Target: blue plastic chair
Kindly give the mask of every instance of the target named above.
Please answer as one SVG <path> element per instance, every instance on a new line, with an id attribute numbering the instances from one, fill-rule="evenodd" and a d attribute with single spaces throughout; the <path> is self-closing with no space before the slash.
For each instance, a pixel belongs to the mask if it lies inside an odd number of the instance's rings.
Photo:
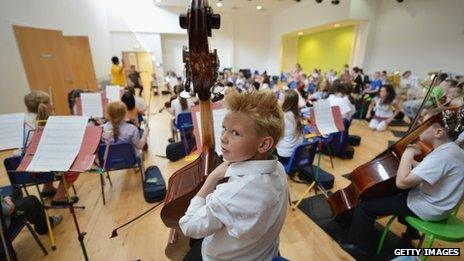
<path id="1" fill-rule="evenodd" d="M 19 189 L 23 188 L 27 196 L 29 194 L 26 187 L 31 186 L 36 186 L 40 194 L 40 190 L 38 188 L 38 184 L 41 184 L 55 181 L 54 174 L 50 172 L 40 173 L 18 172 L 16 170 L 20 164 L 21 160 L 21 156 L 13 156 L 8 158 L 4 159 L 4 166 L 7 172 L 9 180 L 14 190 L 15 189 Z"/>
<path id="2" fill-rule="evenodd" d="M 274 257 L 272 260 L 273 261 L 291 261 L 287 259 L 279 255 L 279 256 Z"/>
<path id="3" fill-rule="evenodd" d="M 186 112 L 178 114 L 176 121 L 176 126 L 177 128 L 180 132 L 181 136 L 181 140 L 182 140 L 185 152 L 185 156 L 189 154 L 189 145 L 187 139 L 187 133 L 193 130 L 193 122 L 192 117 L 190 112 Z"/>
<path id="4" fill-rule="evenodd" d="M 48 255 L 46 249 L 36 233 L 32 227 L 25 219 L 15 218 L 10 219 L 11 223 L 8 228 L 4 227 L 6 226 L 5 217 L 2 208 L 0 208 L 1 226 L 3 227 L 3 231 L 7 231 L 6 235 L 6 240 L 5 244 L 7 245 L 8 249 L 11 249 L 13 253 L 9 253 L 11 257 L 16 257 L 16 254 L 12 244 L 13 240 L 17 237 L 24 227 L 27 227 L 30 232 L 44 254 L 44 255 Z M 13 189 L 14 188 L 11 186 L 0 187 L 0 197 L 10 196 Z M 4 247 L 0 240 L 0 253 L 6 255 Z"/>
<path id="5" fill-rule="evenodd" d="M 284 167 L 287 174 L 290 175 L 295 171 L 302 169 L 309 166 L 313 167 L 312 166 L 317 150 L 318 144 L 318 140 L 313 141 L 308 143 L 304 143 L 298 146 L 293 152 L 291 157 L 287 163 Z"/>
<path id="6" fill-rule="evenodd" d="M 101 167 L 106 173 L 111 186 L 112 186 L 112 182 L 109 175 L 109 172 L 115 170 L 130 169 L 134 169 L 139 168 L 143 180 L 143 163 L 141 158 L 137 157 L 136 152 L 132 144 L 128 142 L 124 141 L 117 141 L 117 142 L 110 144 L 107 151 L 107 144 L 101 143 L 98 150 L 98 156 Z M 106 203 L 104 193 L 104 180 L 103 175 L 100 176 L 103 202 L 104 204 Z"/>

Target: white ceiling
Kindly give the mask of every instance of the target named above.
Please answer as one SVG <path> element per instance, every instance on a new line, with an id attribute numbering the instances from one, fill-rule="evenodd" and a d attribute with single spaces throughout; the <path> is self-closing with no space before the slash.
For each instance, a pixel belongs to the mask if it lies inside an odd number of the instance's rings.
<path id="1" fill-rule="evenodd" d="M 208 2 L 215 12 L 224 13 L 273 13 L 286 8 L 292 5 L 298 4 L 298 2 L 294 0 L 209 0 Z M 159 3 L 155 0 L 153 0 L 154 4 L 159 6 L 172 7 L 183 7 L 187 8 L 190 4 L 192 0 L 163 0 Z M 259 11 L 256 8 L 257 5 L 261 5 L 263 9 Z M 222 2 L 222 7 L 218 7 L 215 5 L 219 2 Z M 307 0 L 300 0 L 303 1 L 309 1 Z"/>

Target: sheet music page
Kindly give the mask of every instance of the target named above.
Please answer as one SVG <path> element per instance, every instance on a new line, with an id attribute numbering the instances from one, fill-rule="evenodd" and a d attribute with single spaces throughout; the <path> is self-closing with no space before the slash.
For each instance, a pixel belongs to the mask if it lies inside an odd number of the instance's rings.
<path id="1" fill-rule="evenodd" d="M 80 97 L 81 99 L 82 112 L 82 116 L 87 116 L 97 118 L 103 118 L 103 112 L 102 97 L 100 93 L 81 93 Z"/>
<path id="2" fill-rule="evenodd" d="M 22 148 L 23 144 L 24 127 L 25 115 L 24 113 L 15 113 L 13 114 L 4 114 L 0 115 L 0 150 L 4 150 L 16 148 Z"/>
<path id="3" fill-rule="evenodd" d="M 213 125 L 214 129 L 215 147 L 215 151 L 218 155 L 222 155 L 221 148 L 220 149 L 221 143 L 221 139 L 220 139 L 222 132 L 222 123 L 224 118 L 227 113 L 227 109 L 223 108 L 224 109 L 213 109 Z M 200 137 L 201 140 L 202 138 L 202 134 L 201 123 L 200 112 L 196 112 L 196 116 L 198 120 L 198 125 Z"/>
<path id="4" fill-rule="evenodd" d="M 31 162 L 27 168 L 27 171 L 33 171 L 37 172 L 48 171 L 68 171 L 71 167 L 75 159 L 79 152 L 87 125 L 88 117 L 84 116 L 51 116 L 48 119 L 34 156 Z"/>
<path id="5" fill-rule="evenodd" d="M 107 97 L 109 101 L 120 101 L 120 93 L 121 87 L 117 85 L 107 85 L 105 90 L 106 92 L 106 99 Z"/>
<path id="6" fill-rule="evenodd" d="M 314 112 L 316 120 L 316 125 L 322 135 L 327 135 L 333 133 L 339 132 L 339 131 L 336 126 L 331 107 L 332 107 L 329 101 L 327 100 L 320 100 L 314 103 Z"/>
<path id="7" fill-rule="evenodd" d="M 328 99 L 330 103 L 331 106 L 339 106 L 341 114 L 343 115 L 349 112 L 351 109 L 349 105 L 350 102 L 348 98 L 346 97 L 337 97 L 333 96 L 333 97 Z"/>

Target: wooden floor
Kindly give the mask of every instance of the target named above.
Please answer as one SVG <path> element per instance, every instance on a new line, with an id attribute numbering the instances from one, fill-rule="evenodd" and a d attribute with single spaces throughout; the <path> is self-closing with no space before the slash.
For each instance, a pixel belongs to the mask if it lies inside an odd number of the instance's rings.
<path id="1" fill-rule="evenodd" d="M 169 231 L 163 224 L 160 218 L 160 209 L 156 210 L 137 222 L 121 230 L 118 237 L 110 239 L 111 231 L 118 226 L 152 206 L 144 201 L 139 174 L 131 170 L 111 172 L 113 187 L 106 185 L 107 204 L 103 206 L 100 190 L 100 181 L 97 174 L 82 173 L 75 185 L 80 199 L 79 204 L 85 206 L 85 210 L 76 210 L 81 230 L 86 232 L 85 242 L 90 260 L 168 260 L 165 251 L 167 244 Z M 352 260 L 352 257 L 342 250 L 337 243 L 304 214 L 299 210 L 293 211 L 289 209 L 280 239 L 280 253 L 289 260 Z M 14 243 L 19 260 L 84 260 L 72 219 L 67 209 L 50 210 L 50 213 L 63 215 L 63 221 L 54 231 L 57 242 L 57 251 L 51 251 L 48 236 L 40 236 L 49 251 L 49 255 L 44 257 L 41 251 L 34 241 L 27 229 L 23 230 Z M 362 142 L 360 146 L 355 147 L 355 157 L 351 160 L 334 159 L 334 170 L 330 166 L 330 162 L 327 156 L 322 156 L 321 167 L 336 176 L 334 191 L 348 185 L 349 181 L 340 176 L 352 171 L 356 167 L 370 160 L 387 147 L 388 140 L 397 140 L 389 130 L 381 133 L 370 131 L 365 121 L 354 121 L 350 130 L 351 134 L 362 136 Z M 165 150 L 170 133 L 169 124 L 170 116 L 167 112 L 157 113 L 167 98 L 156 96 L 153 100 L 150 119 L 150 129 L 149 150 L 145 158 L 145 166 L 156 165 L 161 169 L 166 181 L 173 172 L 189 162 L 184 159 L 172 164 L 160 155 L 165 155 Z M 292 200 L 296 198 L 306 189 L 305 185 L 289 182 Z M 8 181 L 2 164 L 0 171 L 0 185 L 7 185 Z M 437 242 L 435 247 L 461 247 L 461 252 L 464 244 L 448 244 Z M 169 256 L 173 259 L 180 259 L 184 250 L 180 249 Z M 404 227 L 395 222 L 392 230 L 398 234 Z M 11 155 L 11 151 L 0 153 L 0 160 Z M 460 260 L 457 258 L 430 258 L 430 260 Z M 459 217 L 464 217 L 462 209 Z"/>

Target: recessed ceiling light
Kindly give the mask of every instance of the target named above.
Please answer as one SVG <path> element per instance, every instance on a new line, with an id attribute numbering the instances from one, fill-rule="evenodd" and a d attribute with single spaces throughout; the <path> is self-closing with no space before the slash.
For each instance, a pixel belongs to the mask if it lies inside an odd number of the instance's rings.
<path id="1" fill-rule="evenodd" d="M 335 25 L 334 23 L 334 27 L 340 27 L 340 24 L 336 23 Z"/>
<path id="2" fill-rule="evenodd" d="M 221 2 L 217 2 L 219 3 L 216 3 L 217 8 L 218 7 L 222 7 L 222 3 Z"/>
<path id="3" fill-rule="evenodd" d="M 157 3 L 161 3 L 162 0 L 156 0 Z"/>
<path id="4" fill-rule="evenodd" d="M 259 5 L 257 6 L 256 7 L 257 10 L 261 10 L 264 8 L 260 5 Z"/>
<path id="5" fill-rule="evenodd" d="M 298 35 L 303 35 L 303 32 L 298 32 Z"/>

